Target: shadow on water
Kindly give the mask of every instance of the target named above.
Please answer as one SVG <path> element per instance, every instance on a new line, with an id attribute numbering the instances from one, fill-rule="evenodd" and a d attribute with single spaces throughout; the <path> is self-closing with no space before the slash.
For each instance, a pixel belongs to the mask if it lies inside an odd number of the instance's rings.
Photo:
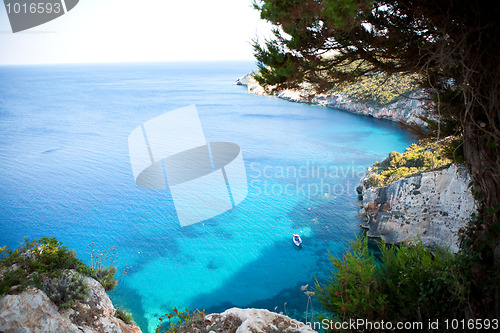
<path id="1" fill-rule="evenodd" d="M 190 301 L 193 307 L 206 310 L 207 313 L 220 312 L 232 307 L 245 307 L 261 308 L 284 313 L 286 304 L 286 311 L 289 316 L 299 320 L 304 320 L 307 301 L 307 297 L 300 287 L 307 284 L 312 291 L 316 279 L 321 283 L 327 280 L 332 269 L 328 254 L 339 256 L 347 249 L 348 241 L 354 239 L 362 230 L 357 227 L 359 223 L 352 209 L 355 204 L 350 198 L 344 199 L 329 198 L 329 200 L 305 201 L 298 204 L 288 216 L 297 230 L 307 227 L 311 229 L 308 235 L 303 235 L 303 247 L 299 249 L 288 239 L 277 242 L 260 253 L 259 258 L 245 266 L 231 277 L 224 285 L 212 292 L 200 294 Z M 218 270 L 216 262 L 210 262 L 209 270 Z M 288 281 L 300 281 L 292 287 L 286 286 Z M 277 290 L 276 294 L 265 295 L 265 290 Z M 321 309 L 316 300 L 313 304 L 316 312 Z"/>
<path id="2" fill-rule="evenodd" d="M 132 289 L 127 287 L 123 284 L 119 284 L 115 290 L 109 293 L 111 299 L 116 309 L 123 309 L 128 310 L 132 313 L 133 317 L 133 321 L 141 328 L 142 332 L 147 333 L 148 325 L 142 305 L 141 301 L 142 297 L 138 293 Z"/>
<path id="3" fill-rule="evenodd" d="M 286 310 L 289 315 L 299 320 L 303 320 L 307 302 L 307 297 L 299 287 L 308 284 L 311 291 L 316 278 L 321 282 L 328 277 L 323 272 L 329 272 L 330 263 L 327 259 L 327 249 L 322 249 L 314 244 L 314 238 L 310 237 L 307 244 L 299 251 L 291 241 L 284 240 L 266 249 L 257 260 L 247 265 L 237 272 L 222 286 L 213 292 L 201 294 L 190 301 L 194 308 L 205 309 L 207 313 L 221 312 L 232 307 L 246 308 L 250 307 L 267 309 L 271 311 L 284 312 L 284 305 L 286 302 Z M 301 281 L 290 288 L 285 288 L 275 294 L 265 295 L 262 290 L 268 289 L 279 290 L 284 284 L 286 280 L 297 280 L 297 276 L 292 275 L 299 275 Z M 276 255 L 293 256 L 295 259 L 281 260 Z M 338 253 L 341 249 L 334 248 L 335 244 L 331 244 L 330 252 Z M 269 285 L 277 285 L 277 288 L 269 288 Z M 280 281 L 273 281 L 275 277 L 279 277 Z M 217 269 L 214 265 L 213 269 Z"/>
<path id="4" fill-rule="evenodd" d="M 192 262 L 195 258 L 186 258 L 181 252 L 179 240 L 185 238 L 195 240 L 201 238 L 206 237 L 206 233 L 192 226 L 182 228 L 177 226 L 161 233 L 147 234 L 138 227 L 131 225 L 128 228 L 127 237 L 120 240 L 117 244 L 118 248 L 126 248 L 128 252 L 137 253 L 137 258 L 127 274 L 131 275 L 139 271 L 153 259 L 168 257 L 182 257 Z M 219 234 L 224 238 L 231 239 L 232 235 L 229 233 L 221 231 Z"/>

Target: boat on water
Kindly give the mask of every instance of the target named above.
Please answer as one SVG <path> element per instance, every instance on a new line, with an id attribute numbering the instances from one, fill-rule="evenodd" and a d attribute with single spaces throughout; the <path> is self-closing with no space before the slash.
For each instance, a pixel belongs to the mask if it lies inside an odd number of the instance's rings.
<path id="1" fill-rule="evenodd" d="M 296 234 L 293 234 L 292 237 L 294 244 L 299 247 L 301 246 L 302 242 L 300 235 Z"/>

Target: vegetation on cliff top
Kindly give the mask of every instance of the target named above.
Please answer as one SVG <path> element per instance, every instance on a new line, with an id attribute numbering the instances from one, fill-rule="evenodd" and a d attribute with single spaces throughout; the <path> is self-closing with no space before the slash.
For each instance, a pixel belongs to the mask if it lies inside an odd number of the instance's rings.
<path id="1" fill-rule="evenodd" d="M 82 300 L 86 298 L 90 289 L 83 279 L 82 275 L 94 278 L 108 291 L 113 289 L 117 282 L 115 278 L 116 269 L 113 265 L 105 266 L 101 264 L 90 267 L 77 258 L 75 252 L 70 250 L 55 238 L 42 237 L 34 240 L 23 239 L 23 243 L 14 250 L 10 249 L 5 246 L 0 248 L 0 295 L 22 292 L 29 286 L 43 290 L 52 301 L 61 308 L 67 308 L 72 306 L 76 300 Z"/>
<path id="2" fill-rule="evenodd" d="M 378 187 L 385 186 L 399 179 L 412 176 L 423 172 L 427 172 L 445 167 L 449 165 L 453 162 L 461 163 L 463 160 L 461 149 L 461 138 L 451 136 L 438 141 L 427 139 L 422 139 L 416 144 L 410 145 L 402 154 L 395 151 L 391 152 L 387 158 L 381 162 L 375 163 L 371 170 L 372 171 L 365 185 L 368 187 Z"/>
<path id="3" fill-rule="evenodd" d="M 388 77 L 382 73 L 375 73 L 375 74 L 363 76 L 359 81 L 342 85 L 338 88 L 330 90 L 333 93 L 337 92 L 347 97 L 356 100 L 381 105 L 385 105 L 396 101 L 404 96 L 408 95 L 419 87 L 415 83 L 416 80 L 414 75 L 404 74 L 399 73 L 392 76 Z"/>
<path id="4" fill-rule="evenodd" d="M 450 332 L 454 332 L 451 326 L 445 327 L 444 320 L 463 318 L 462 310 L 468 302 L 470 287 L 470 277 L 464 274 L 461 266 L 466 262 L 444 250 L 437 249 L 433 250 L 427 248 L 420 242 L 398 246 L 388 246 L 383 243 L 379 243 L 377 256 L 370 250 L 368 236 L 351 243 L 348 251 L 340 258 L 329 255 L 335 274 L 325 283 L 316 282 L 316 296 L 326 313 L 317 319 L 321 320 L 326 318 L 334 322 L 346 322 L 355 321 L 361 318 L 370 322 L 391 322 L 422 323 L 422 328 L 413 327 L 408 330 Z M 344 331 L 374 331 L 379 332 L 392 330 L 376 329 L 372 330 L 366 327 L 359 327 L 359 330 L 340 330 Z M 439 329 L 428 327 L 428 322 L 440 321 Z"/>
<path id="5" fill-rule="evenodd" d="M 305 84 L 300 84 L 300 89 L 307 92 L 311 96 L 321 93 L 330 94 L 334 95 L 339 94 L 346 98 L 359 102 L 381 106 L 389 104 L 409 95 L 418 89 L 418 85 L 415 83 L 417 79 L 415 75 L 398 73 L 391 76 L 384 75 L 384 73 L 378 72 L 365 75 L 357 81 L 342 84 L 325 91 L 320 91 L 319 86 L 313 83 Z M 275 85 L 269 85 L 263 75 L 267 68 L 259 71 L 253 78 L 268 92 L 278 91 L 286 87 Z M 358 63 L 354 63 L 345 66 L 349 68 L 357 67 L 362 65 Z"/>

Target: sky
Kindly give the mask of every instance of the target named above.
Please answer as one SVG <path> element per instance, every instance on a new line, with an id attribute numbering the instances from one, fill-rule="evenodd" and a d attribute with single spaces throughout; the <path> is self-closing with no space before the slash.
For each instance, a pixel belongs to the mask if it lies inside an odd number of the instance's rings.
<path id="1" fill-rule="evenodd" d="M 81 0 L 74 8 L 62 16 L 39 26 L 17 33 L 12 33 L 5 6 L 0 6 L 0 65 L 17 64 L 92 63 L 123 62 L 241 60 L 253 60 L 251 41 L 257 36 L 269 36 L 270 25 L 259 19 L 259 12 L 252 7 L 252 0 Z"/>

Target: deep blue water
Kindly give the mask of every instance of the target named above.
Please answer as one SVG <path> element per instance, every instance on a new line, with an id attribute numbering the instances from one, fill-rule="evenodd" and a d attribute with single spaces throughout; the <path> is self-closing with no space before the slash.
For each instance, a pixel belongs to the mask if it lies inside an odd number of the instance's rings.
<path id="1" fill-rule="evenodd" d="M 355 188 L 367 167 L 382 159 L 392 150 L 403 151 L 413 139 L 393 123 L 328 108 L 288 102 L 272 97 L 248 94 L 245 87 L 232 85 L 235 79 L 256 68 L 253 63 L 215 63 L 116 64 L 106 65 L 15 66 L 0 67 L 0 245 L 17 246 L 23 237 L 55 236 L 87 263 L 90 259 L 90 241 L 102 250 L 116 246 L 119 283 L 110 296 L 116 304 L 131 309 L 135 319 L 145 332 L 156 327 L 159 317 L 176 307 L 219 311 L 232 306 L 266 308 L 283 312 L 285 301 L 287 314 L 302 319 L 307 299 L 299 287 L 326 277 L 331 270 L 326 254 L 340 255 L 346 246 L 346 242 L 360 233 Z M 232 210 L 204 222 L 180 228 L 169 192 L 161 190 L 143 190 L 135 185 L 128 153 L 128 136 L 133 129 L 156 115 L 192 104 L 197 107 L 207 140 L 235 142 L 241 147 L 247 173 L 249 189 L 248 197 Z M 303 247 L 299 250 L 291 241 L 291 233 L 302 233 Z M 120 274 L 126 265 L 132 266 L 124 276 Z"/>

